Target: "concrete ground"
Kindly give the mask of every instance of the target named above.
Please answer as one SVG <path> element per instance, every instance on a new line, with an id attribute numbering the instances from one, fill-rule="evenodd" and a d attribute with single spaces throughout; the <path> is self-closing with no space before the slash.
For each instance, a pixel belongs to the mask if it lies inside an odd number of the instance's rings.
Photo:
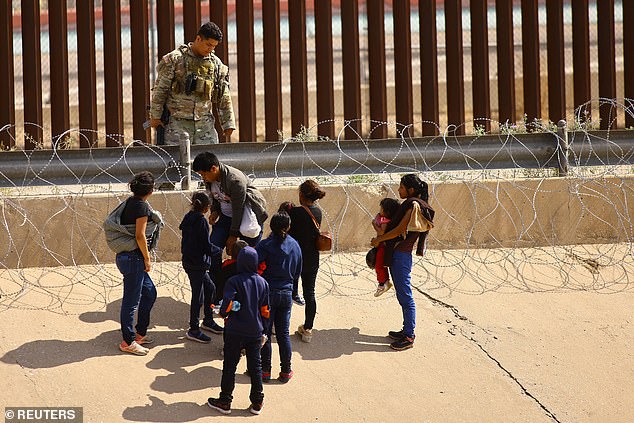
<path id="1" fill-rule="evenodd" d="M 601 269 L 601 279 L 589 268 L 515 266 L 515 274 L 503 273 L 504 266 L 485 269 L 472 257 L 443 269 L 443 261 L 432 251 L 431 263 L 417 264 L 414 279 L 417 313 L 417 338 L 414 348 L 400 353 L 389 350 L 387 332 L 401 328 L 401 312 L 392 290 L 378 299 L 373 297 L 373 274 L 362 266 L 362 255 L 333 256 L 323 264 L 318 284 L 318 312 L 312 344 L 305 344 L 293 335 L 293 380 L 285 385 L 275 382 L 265 385 L 265 406 L 259 421 L 290 422 L 628 422 L 634 420 L 634 290 L 619 266 Z M 154 343 L 146 358 L 120 353 L 116 346 L 120 339 L 118 316 L 121 300 L 120 276 L 112 265 L 0 272 L 0 354 L 1 406 L 82 406 L 86 422 L 185 422 L 249 416 L 249 379 L 242 373 L 247 363 L 240 361 L 232 415 L 225 417 L 204 405 L 209 396 L 218 396 L 222 365 L 220 336 L 214 335 L 211 345 L 196 344 L 183 338 L 188 316 L 188 283 L 176 264 L 161 264 L 151 272 L 160 293 L 152 315 Z M 303 308 L 294 306 L 291 325 L 293 330 L 302 322 Z M 274 344 L 274 373 L 278 355 Z"/>

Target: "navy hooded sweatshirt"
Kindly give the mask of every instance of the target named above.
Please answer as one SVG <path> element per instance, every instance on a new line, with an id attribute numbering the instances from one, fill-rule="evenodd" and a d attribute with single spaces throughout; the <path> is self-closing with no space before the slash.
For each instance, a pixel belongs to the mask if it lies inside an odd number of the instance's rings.
<path id="1" fill-rule="evenodd" d="M 181 249 L 183 267 L 187 270 L 209 270 L 211 263 L 211 255 L 222 254 L 222 249 L 211 243 L 209 233 L 209 224 L 204 215 L 200 212 L 192 210 L 185 215 L 179 227 L 182 232 Z"/>
<path id="2" fill-rule="evenodd" d="M 264 262 L 266 267 L 262 275 L 269 284 L 270 290 L 288 291 L 292 291 L 293 285 L 293 281 L 298 279 L 301 274 L 302 268 L 302 255 L 300 247 L 295 239 L 288 235 L 283 240 L 278 236 L 272 233 L 269 237 L 259 242 L 256 247 L 260 263 Z"/>
<path id="3" fill-rule="evenodd" d="M 219 314 L 226 318 L 225 325 L 225 334 L 230 336 L 232 334 L 254 338 L 262 336 L 265 319 L 269 319 L 269 287 L 267 281 L 257 273 L 258 265 L 258 256 L 256 250 L 251 247 L 245 247 L 239 253 L 237 259 L 238 274 L 229 278 L 226 283 L 223 296 L 223 304 Z M 241 307 L 237 312 L 231 311 L 233 300 L 240 302 Z"/>

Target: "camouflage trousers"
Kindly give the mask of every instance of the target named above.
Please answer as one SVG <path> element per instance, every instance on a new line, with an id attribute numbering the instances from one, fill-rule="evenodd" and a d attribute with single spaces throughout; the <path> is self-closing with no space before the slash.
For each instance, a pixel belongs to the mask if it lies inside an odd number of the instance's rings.
<path id="1" fill-rule="evenodd" d="M 201 117 L 201 120 L 195 121 L 191 119 L 182 119 L 171 117 L 165 131 L 165 144 L 170 145 L 178 145 L 185 140 L 188 133 L 189 139 L 191 144 L 218 144 L 219 140 L 217 132 L 215 128 L 215 119 L 213 115 Z"/>

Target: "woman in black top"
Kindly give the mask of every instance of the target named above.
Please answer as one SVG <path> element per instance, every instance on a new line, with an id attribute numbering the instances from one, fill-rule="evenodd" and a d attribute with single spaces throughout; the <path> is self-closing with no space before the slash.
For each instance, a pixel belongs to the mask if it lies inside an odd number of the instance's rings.
<path id="1" fill-rule="evenodd" d="M 299 326 L 296 333 L 301 336 L 302 341 L 309 343 L 312 339 L 312 330 L 316 312 L 315 285 L 319 264 L 319 253 L 315 244 L 319 231 L 313 221 L 312 215 L 320 226 L 322 221 L 322 211 L 314 202 L 327 195 L 316 182 L 309 179 L 302 183 L 299 188 L 299 198 L 300 206 L 294 207 L 288 212 L 291 218 L 291 227 L 289 233 L 299 243 L 302 253 L 302 271 L 301 276 L 303 292 L 306 304 L 304 324 Z"/>

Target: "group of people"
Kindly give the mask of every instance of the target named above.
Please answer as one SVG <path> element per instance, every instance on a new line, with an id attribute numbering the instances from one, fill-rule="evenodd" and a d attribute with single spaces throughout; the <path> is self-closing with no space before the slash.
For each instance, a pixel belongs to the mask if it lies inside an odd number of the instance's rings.
<path id="1" fill-rule="evenodd" d="M 193 193 L 190 210 L 180 223 L 182 264 L 191 286 L 189 328 L 184 337 L 195 342 L 208 343 L 212 340 L 204 331 L 223 335 L 223 368 L 219 398 L 208 398 L 208 405 L 224 414 L 230 414 L 237 365 L 242 354 L 246 355 L 248 372 L 251 379 L 250 412 L 260 414 L 263 403 L 263 382 L 271 381 L 273 329 L 278 344 L 280 360 L 279 382 L 285 383 L 293 379 L 290 320 L 293 302 L 305 306 L 304 322 L 295 332 L 303 342 L 311 343 L 316 312 L 315 287 L 319 265 L 319 252 L 316 243 L 323 214 L 317 203 L 326 194 L 316 182 L 308 179 L 299 186 L 298 205 L 288 201 L 281 204 L 270 220 L 270 235 L 263 240 L 264 224 L 268 217 L 266 200 L 240 170 L 220 162 L 213 153 L 205 152 L 196 156 L 191 168 L 204 180 L 206 190 Z M 230 136 L 235 127 L 229 87 L 228 68 L 214 55 L 214 49 L 222 40 L 222 33 L 215 23 L 208 22 L 201 27 L 194 41 L 166 54 L 159 64 L 150 113 L 151 127 L 165 127 L 165 142 L 218 143 L 212 106 L 217 106 L 224 135 Z M 151 312 L 157 293 L 149 273 L 152 267 L 150 252 L 156 245 L 163 225 L 161 214 L 153 209 L 147 200 L 152 195 L 155 181 L 151 172 L 140 172 L 128 184 L 133 195 L 109 213 L 104 225 L 108 245 L 116 254 L 116 264 L 123 277 L 123 297 L 120 316 L 123 341 L 118 345 L 121 351 L 137 355 L 146 355 L 153 340 L 147 333 Z M 378 213 L 371 223 L 377 235 L 370 242 L 376 249 L 375 269 L 378 283 L 374 296 L 380 296 L 393 286 L 403 313 L 402 330 L 389 332 L 392 349 L 403 350 L 413 347 L 416 312 L 411 286 L 412 252 L 416 244 L 416 254 L 423 255 L 427 233 L 433 226 L 434 211 L 428 204 L 428 185 L 413 174 L 401 177 L 398 193 L 403 202 L 390 198 L 381 199 Z M 304 298 L 299 294 L 300 278 Z M 213 319 L 220 319 L 225 325 L 220 325 Z M 223 250 L 229 258 L 223 261 Z M 202 324 L 199 316 L 203 308 Z"/>

